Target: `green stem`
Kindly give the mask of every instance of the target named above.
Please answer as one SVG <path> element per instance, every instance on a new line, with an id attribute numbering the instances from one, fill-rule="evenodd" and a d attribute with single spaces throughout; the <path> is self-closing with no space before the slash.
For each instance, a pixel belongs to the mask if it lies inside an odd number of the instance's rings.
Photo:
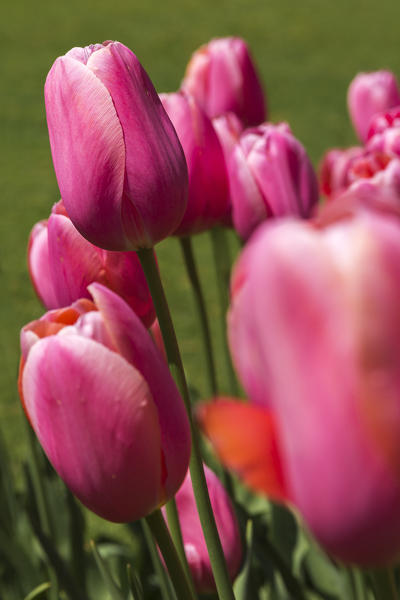
<path id="1" fill-rule="evenodd" d="M 368 571 L 371 578 L 374 592 L 375 592 L 376 600 L 398 600 L 399 598 L 398 592 L 396 586 L 393 570 L 389 568 L 384 569 L 375 569 Z"/>
<path id="2" fill-rule="evenodd" d="M 188 577 L 191 584 L 193 586 L 192 578 L 184 548 L 184 546 L 178 513 L 176 503 L 173 497 L 166 505 L 167 520 L 169 528 L 174 544 L 183 566 L 186 571 Z"/>
<path id="3" fill-rule="evenodd" d="M 218 390 L 214 357 L 213 352 L 208 318 L 206 310 L 205 300 L 203 294 L 193 251 L 192 239 L 188 236 L 179 238 L 180 243 L 184 259 L 187 274 L 190 280 L 201 327 L 203 343 L 208 375 L 210 391 L 213 396 L 217 396 Z"/>
<path id="4" fill-rule="evenodd" d="M 354 568 L 350 567 L 348 570 L 350 578 L 353 591 L 354 599 L 357 600 L 368 600 L 366 585 L 362 571 L 355 567 Z"/>
<path id="5" fill-rule="evenodd" d="M 159 547 L 171 578 L 178 600 L 196 600 L 196 596 L 193 592 L 188 576 L 180 560 L 166 524 L 160 510 L 157 510 L 146 517 L 146 521 L 151 531 L 153 536 Z"/>
<path id="6" fill-rule="evenodd" d="M 153 539 L 150 528 L 145 519 L 141 519 L 141 524 L 146 543 L 150 554 L 154 569 L 158 577 L 161 592 L 162 600 L 175 600 L 175 595 L 172 590 L 171 583 L 165 570 L 162 564 Z"/>
<path id="7" fill-rule="evenodd" d="M 226 231 L 221 228 L 213 228 L 210 231 L 216 274 L 218 293 L 220 308 L 220 319 L 222 335 L 222 341 L 224 352 L 226 367 L 229 379 L 229 391 L 234 396 L 238 396 L 238 387 L 235 373 L 233 367 L 227 339 L 226 326 L 226 317 L 229 306 L 230 275 L 231 263 L 229 248 L 226 236 Z"/>
<path id="8" fill-rule="evenodd" d="M 192 450 L 190 462 L 190 470 L 192 483 L 198 511 L 208 550 L 213 573 L 220 600 L 234 600 L 234 596 L 212 509 L 205 478 L 199 443 L 198 432 L 194 425 L 191 413 L 190 399 L 184 371 L 173 325 L 164 291 L 155 259 L 153 249 L 141 249 L 138 253 L 152 296 L 160 326 L 171 371 L 176 381 L 186 407 L 190 424 L 192 439 Z"/>
<path id="9" fill-rule="evenodd" d="M 30 452 L 30 456 L 29 465 L 32 482 L 38 513 L 40 526 L 44 534 L 54 540 L 53 530 L 50 513 L 41 470 L 36 439 L 33 431 L 26 417 L 24 420 L 27 434 Z M 48 562 L 47 566 L 49 577 L 50 585 L 49 593 L 51 600 L 57 600 L 59 593 L 59 587 L 56 573 L 52 565 Z"/>

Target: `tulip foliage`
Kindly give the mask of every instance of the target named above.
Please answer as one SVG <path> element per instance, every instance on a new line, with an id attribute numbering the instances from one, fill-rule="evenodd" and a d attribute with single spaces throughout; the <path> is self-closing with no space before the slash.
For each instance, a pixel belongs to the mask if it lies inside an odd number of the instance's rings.
<path id="1" fill-rule="evenodd" d="M 179 90 L 159 95 L 133 51 L 117 41 L 73 49 L 55 60 L 45 82 L 45 99 L 50 145 L 60 196 L 47 218 L 33 226 L 28 243 L 28 266 L 33 286 L 46 311 L 22 328 L 18 385 L 31 451 L 23 492 L 18 492 L 0 439 L 0 555 L 4 557 L 5 598 L 31 600 L 47 592 L 49 599 L 176 600 L 216 599 L 381 600 L 400 598 L 400 310 L 400 90 L 391 71 L 358 74 L 348 92 L 349 113 L 362 145 L 326 151 L 318 179 L 306 150 L 287 123 L 267 121 L 267 102 L 257 70 L 244 39 L 232 37 L 212 40 L 193 53 Z M 208 399 L 186 377 L 153 246 L 169 237 L 179 238 L 203 329 L 206 355 L 198 358 L 208 364 L 214 398 Z M 213 336 L 190 237 L 211 230 L 230 354 L 237 374 L 221 384 L 221 356 L 213 351 Z M 134 549 L 112 532 L 92 542 L 90 555 L 85 522 L 99 518 L 124 525 L 135 541 Z M 227 239 L 241 249 L 227 284 L 229 272 Z M 241 384 L 244 397 L 233 396 Z"/>

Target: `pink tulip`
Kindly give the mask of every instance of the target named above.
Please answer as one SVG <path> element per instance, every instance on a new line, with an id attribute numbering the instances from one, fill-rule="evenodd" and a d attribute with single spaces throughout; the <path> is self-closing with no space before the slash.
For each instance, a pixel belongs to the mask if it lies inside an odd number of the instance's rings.
<path id="1" fill-rule="evenodd" d="M 223 151 L 211 121 L 199 106 L 193 97 L 183 92 L 160 95 L 162 103 L 175 128 L 184 151 L 189 173 L 189 191 L 186 211 L 180 224 L 175 231 L 175 235 L 187 235 L 203 231 L 215 225 L 222 224 L 229 219 L 230 209 L 227 174 Z"/>
<path id="2" fill-rule="evenodd" d="M 230 112 L 218 117 L 214 118 L 212 122 L 224 152 L 226 164 L 228 164 L 231 155 L 243 131 L 243 126 L 241 122 L 234 113 Z"/>
<path id="3" fill-rule="evenodd" d="M 321 193 L 327 198 L 332 199 L 346 189 L 350 183 L 349 178 L 349 172 L 354 161 L 365 155 L 365 148 L 356 146 L 345 149 L 335 149 L 329 150 L 323 157 L 319 169 L 319 176 Z"/>
<path id="4" fill-rule="evenodd" d="M 400 378 L 400 219 L 389 212 L 345 206 L 337 216 L 317 225 L 288 220 L 261 226 L 241 256 L 234 275 L 233 298 L 228 324 L 234 359 L 245 388 L 253 401 L 254 378 L 257 378 L 258 405 L 237 405 L 229 402 L 203 407 L 202 420 L 219 453 L 250 483 L 255 472 L 255 482 L 266 494 L 270 485 L 273 497 L 287 500 L 296 507 L 320 543 L 336 557 L 346 562 L 368 565 L 389 563 L 398 556 L 400 548 L 400 407 L 398 394 Z"/>
<path id="5" fill-rule="evenodd" d="M 377 152 L 391 156 L 395 156 L 400 157 L 400 127 L 391 127 L 386 129 L 380 133 L 376 133 L 374 136 L 370 138 L 366 146 L 369 152 Z"/>
<path id="6" fill-rule="evenodd" d="M 245 125 L 257 125 L 266 119 L 266 103 L 261 84 L 247 46 L 242 38 L 232 37 L 213 39 L 207 44 L 199 48 L 193 55 L 188 65 L 182 85 L 182 89 L 193 95 L 210 118 L 218 117 L 227 112 L 234 112 Z"/>
<path id="7" fill-rule="evenodd" d="M 86 507 L 107 520 L 118 522 L 136 520 L 150 513 L 174 495 L 185 477 L 190 455 L 190 430 L 184 405 L 163 358 L 135 313 L 115 293 L 95 282 L 89 288 L 95 303 L 85 299 L 63 309 L 48 312 L 40 319 L 24 327 L 21 333 L 22 357 L 20 375 L 20 390 L 26 414 L 48 458 L 64 482 Z"/>
<path id="8" fill-rule="evenodd" d="M 340 195 L 336 201 L 345 199 L 352 200 L 364 205 L 377 204 L 381 205 L 381 209 L 385 206 L 395 209 L 400 209 L 400 158 L 389 159 L 386 165 L 382 162 L 380 170 L 372 156 L 372 165 L 367 163 L 363 168 L 362 164 L 358 166 L 365 169 L 361 173 L 360 177 L 354 179 L 353 182 L 342 195 Z M 380 156 L 385 157 L 385 155 Z"/>
<path id="9" fill-rule="evenodd" d="M 348 94 L 348 108 L 353 125 L 360 139 L 364 142 L 367 140 L 368 132 L 372 119 L 376 114 L 392 108 L 400 104 L 400 91 L 394 74 L 389 71 L 382 70 L 380 71 L 365 73 L 359 73 L 352 81 L 349 87 Z"/>
<path id="10" fill-rule="evenodd" d="M 205 540 L 197 510 L 190 475 L 188 471 L 183 484 L 175 496 L 180 521 L 185 552 L 196 589 L 201 593 L 217 591 Z M 242 544 L 238 524 L 230 498 L 217 477 L 208 467 L 204 466 L 206 480 L 211 503 L 229 574 L 233 581 L 238 572 L 242 561 Z"/>
<path id="11" fill-rule="evenodd" d="M 71 220 L 82 235 L 95 245 L 110 250 L 130 250 L 152 246 L 173 232 L 180 223 L 186 207 L 187 171 L 182 149 L 173 127 L 148 76 L 134 54 L 126 47 L 118 42 L 107 42 L 82 48 L 75 48 L 56 60 L 47 77 L 45 88 L 46 109 L 52 155 L 60 192 Z"/>
<path id="12" fill-rule="evenodd" d="M 145 326 L 149 327 L 155 318 L 155 310 L 142 268 L 135 252 L 114 252 L 101 249 L 93 245 L 80 235 L 71 222 L 61 201 L 53 207 L 52 213 L 47 222 L 44 221 L 34 227 L 31 233 L 28 254 L 28 262 L 32 280 L 39 297 L 47 309 L 57 308 L 69 305 L 80 298 L 91 298 L 87 288 L 89 284 L 96 281 L 106 286 L 119 294 L 141 319 Z"/>
<path id="13" fill-rule="evenodd" d="M 386 112 L 379 113 L 374 116 L 371 121 L 368 132 L 368 140 L 378 133 L 381 133 L 387 129 L 392 128 L 400 127 L 400 106 L 396 106 L 396 107 Z"/>
<path id="14" fill-rule="evenodd" d="M 279 217 L 292 215 L 304 218 L 309 217 L 318 200 L 318 189 L 317 180 L 312 166 L 304 147 L 292 134 L 288 125 L 284 123 L 273 125 L 267 123 L 256 128 L 245 130 L 232 154 L 228 167 L 229 173 L 233 223 L 240 236 L 246 240 L 260 223 L 270 217 Z"/>

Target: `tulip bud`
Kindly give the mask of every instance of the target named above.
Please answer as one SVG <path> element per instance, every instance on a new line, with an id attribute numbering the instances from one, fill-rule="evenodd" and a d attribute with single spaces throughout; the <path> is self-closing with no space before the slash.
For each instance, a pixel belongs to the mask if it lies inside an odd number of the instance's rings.
<path id="1" fill-rule="evenodd" d="M 75 229 L 64 208 L 61 201 L 53 207 L 51 218 L 36 225 L 31 233 L 28 251 L 28 262 L 32 281 L 39 297 L 47 309 L 57 308 L 69 305 L 80 298 L 91 298 L 87 288 L 90 283 L 99 282 L 119 294 L 141 319 L 145 326 L 149 327 L 155 318 L 155 310 L 142 268 L 135 252 L 114 252 L 101 249 L 91 244 Z"/>
<path id="2" fill-rule="evenodd" d="M 217 591 L 213 575 L 209 556 L 203 532 L 197 510 L 189 471 L 175 498 L 180 522 L 185 552 L 196 590 L 201 593 L 209 593 Z M 211 503 L 228 570 L 232 581 L 239 571 L 242 559 L 242 544 L 238 524 L 230 498 L 217 477 L 208 467 L 204 465 L 205 476 Z"/>
<path id="3" fill-rule="evenodd" d="M 234 112 L 245 125 L 257 125 L 266 119 L 266 104 L 261 84 L 247 46 L 242 38 L 232 37 L 213 39 L 207 44 L 199 48 L 193 55 L 188 65 L 182 85 L 182 89 L 193 95 L 210 118 L 218 117 L 227 112 Z"/>
<path id="4" fill-rule="evenodd" d="M 228 167 L 229 173 L 233 223 L 240 236 L 246 240 L 261 221 L 271 217 L 279 217 L 290 215 L 305 218 L 309 217 L 318 200 L 318 184 L 313 168 L 304 147 L 292 134 L 288 125 L 282 123 L 277 125 L 267 124 L 244 131 L 232 154 Z"/>
<path id="5" fill-rule="evenodd" d="M 350 116 L 355 130 L 362 142 L 366 141 L 372 118 L 378 113 L 392 108 L 400 104 L 400 91 L 394 74 L 389 71 L 383 70 L 379 71 L 366 73 L 359 73 L 352 81 L 349 87 L 348 94 L 348 107 Z"/>
<path id="6" fill-rule="evenodd" d="M 150 247 L 172 233 L 180 223 L 186 207 L 187 171 L 183 152 L 173 127 L 148 76 L 134 54 L 126 47 L 118 42 L 107 42 L 82 48 L 75 48 L 56 60 L 47 77 L 45 88 L 46 111 L 53 161 L 61 194 L 70 218 L 82 235 L 95 245 L 110 250 L 131 250 Z"/>
<path id="7" fill-rule="evenodd" d="M 252 400 L 254 389 L 258 392 L 258 405 L 242 405 L 229 419 L 229 403 L 206 408 L 203 421 L 225 462 L 244 472 L 249 484 L 252 474 L 264 470 L 264 479 L 256 478 L 259 487 L 268 493 L 268 486 L 272 487 L 274 497 L 285 498 L 298 509 L 310 529 L 325 548 L 342 561 L 364 565 L 385 564 L 394 559 L 400 551 L 400 411 L 398 399 L 400 372 L 400 314 L 397 306 L 400 293 L 400 219 L 389 212 L 343 205 L 341 214 L 317 225 L 288 220 L 262 225 L 253 237 L 240 258 L 234 274 L 233 299 L 228 322 L 231 349 L 242 381 Z M 276 454 L 265 451 L 269 443 Z"/>
<path id="8" fill-rule="evenodd" d="M 162 103 L 175 128 L 184 151 L 189 175 L 189 191 L 186 211 L 180 224 L 175 231 L 175 235 L 187 235 L 203 231 L 215 225 L 223 223 L 229 219 L 230 209 L 227 174 L 223 151 L 211 121 L 199 106 L 194 98 L 183 92 L 160 95 Z"/>
<path id="9" fill-rule="evenodd" d="M 84 299 L 64 309 L 52 311 L 23 328 L 21 335 L 22 359 L 20 373 L 21 398 L 28 418 L 48 458 L 64 482 L 85 506 L 105 519 L 117 522 L 127 522 L 141 518 L 153 511 L 175 494 L 185 477 L 190 457 L 190 430 L 185 407 L 166 364 L 145 328 L 133 311 L 115 293 L 95 282 L 89 288 L 95 303 Z"/>

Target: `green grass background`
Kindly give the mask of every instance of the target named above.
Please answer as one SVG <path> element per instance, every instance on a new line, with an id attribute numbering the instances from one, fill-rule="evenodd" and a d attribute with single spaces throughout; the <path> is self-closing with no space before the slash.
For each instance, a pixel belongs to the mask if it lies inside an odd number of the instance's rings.
<path id="1" fill-rule="evenodd" d="M 15 469 L 19 469 L 25 450 L 21 411 L 16 392 L 16 378 L 19 349 L 19 330 L 23 324 L 39 316 L 42 310 L 31 289 L 26 266 L 26 247 L 29 231 L 35 222 L 48 216 L 52 204 L 58 200 L 58 190 L 51 162 L 43 104 L 43 85 L 47 72 L 55 58 L 72 47 L 109 39 L 118 39 L 133 49 L 149 73 L 158 91 L 172 91 L 178 87 L 187 61 L 195 48 L 215 36 L 238 35 L 248 39 L 267 91 L 271 121 L 287 120 L 306 147 L 315 163 L 327 147 L 350 144 L 355 141 L 347 116 L 345 98 L 348 83 L 358 70 L 390 68 L 400 75 L 400 3 L 395 0 L 347 0 L 276 0 L 171 0 L 143 3 L 133 0 L 71 0 L 7 1 L 3 6 L 0 26 L 1 64 L 0 225 L 0 343 L 0 429 L 5 434 Z M 178 245 L 174 239 L 159 245 L 160 263 L 182 346 L 185 365 L 191 382 L 204 397 L 207 393 L 200 340 L 190 292 L 184 274 Z M 220 347 L 215 282 L 208 236 L 202 235 L 196 239 L 195 246 L 207 297 L 217 351 Z M 218 373 L 224 385 L 225 374 L 221 365 Z"/>

